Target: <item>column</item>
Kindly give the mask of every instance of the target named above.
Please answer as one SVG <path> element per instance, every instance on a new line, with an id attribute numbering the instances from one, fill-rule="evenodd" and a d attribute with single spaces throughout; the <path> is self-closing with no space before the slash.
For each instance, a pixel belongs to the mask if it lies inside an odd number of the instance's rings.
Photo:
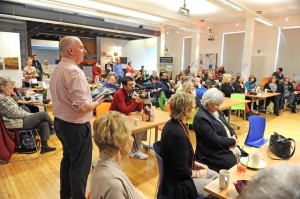
<path id="1" fill-rule="evenodd" d="M 243 56 L 241 69 L 241 73 L 243 76 L 245 82 L 248 78 L 250 74 L 251 68 L 251 63 L 253 48 L 253 44 L 254 32 L 255 22 L 253 18 L 246 17 L 245 33 L 244 44 L 243 52 Z"/>
<path id="2" fill-rule="evenodd" d="M 191 71 L 194 71 L 195 73 L 196 76 L 199 70 L 199 65 L 200 49 L 200 33 L 198 32 L 194 32 L 192 35 L 192 42 L 191 59 Z"/>
<path id="3" fill-rule="evenodd" d="M 165 26 L 161 26 L 160 30 L 161 34 L 161 36 L 157 38 L 157 66 L 156 71 L 157 69 L 157 73 L 159 76 L 159 72 L 160 68 L 159 63 L 160 57 L 165 56 L 164 54 L 166 46 L 165 45 L 165 28 L 166 30 Z"/>

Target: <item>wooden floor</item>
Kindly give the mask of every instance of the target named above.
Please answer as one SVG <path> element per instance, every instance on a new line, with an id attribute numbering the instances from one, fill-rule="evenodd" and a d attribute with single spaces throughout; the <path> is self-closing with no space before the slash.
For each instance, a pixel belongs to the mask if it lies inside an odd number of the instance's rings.
<path id="1" fill-rule="evenodd" d="M 62 148 L 60 143 L 55 135 L 50 137 L 49 144 L 51 146 L 57 146 L 57 151 L 41 155 L 38 158 L 37 154 L 32 155 L 22 154 L 15 154 L 12 156 L 11 163 L 4 165 L 0 165 L 0 199 L 34 199 L 32 198 L 42 199 L 46 198 L 53 199 L 59 198 L 59 192 L 60 188 L 59 175 L 60 162 L 62 155 Z M 122 164 L 124 170 L 134 186 L 149 198 L 155 198 L 156 189 L 158 178 L 158 172 L 156 160 L 153 151 L 145 151 L 149 156 L 149 160 L 139 160 L 128 158 Z M 275 131 L 287 136 L 299 139 L 300 141 L 300 121 L 299 123 L 300 113 L 294 114 L 287 110 L 281 111 L 279 116 L 260 114 L 267 118 L 267 124 L 265 136 L 268 138 Z M 236 131 L 239 138 L 240 145 L 242 146 L 248 131 L 248 121 L 245 121 L 237 117 L 232 117 L 232 122 L 240 125 L 241 129 Z M 93 161 L 96 162 L 99 156 L 97 148 L 94 144 L 93 153 Z M 190 131 L 192 143 L 194 147 L 196 142 L 194 132 Z M 36 158 L 38 159 L 17 162 L 13 162 L 19 160 L 31 158 Z M 87 192 L 89 192 L 90 186 L 88 183 Z M 154 134 L 154 130 L 151 137 L 153 141 Z"/>

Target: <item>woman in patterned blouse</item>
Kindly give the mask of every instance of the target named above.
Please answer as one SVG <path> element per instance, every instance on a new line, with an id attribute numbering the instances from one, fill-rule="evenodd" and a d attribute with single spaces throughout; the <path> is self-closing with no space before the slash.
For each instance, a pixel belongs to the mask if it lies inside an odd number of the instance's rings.
<path id="1" fill-rule="evenodd" d="M 29 57 L 27 60 L 27 66 L 24 67 L 23 72 L 23 76 L 25 79 L 25 86 L 28 87 L 30 86 L 29 81 L 29 79 L 35 79 L 39 76 L 35 67 L 33 66 L 32 65 L 32 59 Z"/>

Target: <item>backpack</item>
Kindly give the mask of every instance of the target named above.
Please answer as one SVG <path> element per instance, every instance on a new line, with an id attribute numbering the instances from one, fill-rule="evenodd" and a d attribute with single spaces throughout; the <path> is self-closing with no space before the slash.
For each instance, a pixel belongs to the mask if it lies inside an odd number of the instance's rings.
<path id="1" fill-rule="evenodd" d="M 24 132 L 20 134 L 20 141 L 19 152 L 22 153 L 34 153 L 38 151 L 39 139 L 35 139 L 35 135 L 33 136 L 28 132 Z"/>

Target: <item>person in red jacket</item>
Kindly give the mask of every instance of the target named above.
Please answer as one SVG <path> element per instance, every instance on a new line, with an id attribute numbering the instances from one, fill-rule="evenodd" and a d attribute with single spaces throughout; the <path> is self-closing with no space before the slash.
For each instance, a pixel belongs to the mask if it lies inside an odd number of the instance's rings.
<path id="1" fill-rule="evenodd" d="M 128 73 L 134 74 L 135 70 L 134 72 L 134 67 L 132 66 L 132 62 L 130 62 L 132 61 L 128 62 L 128 66 L 126 70 L 127 70 L 127 74 Z"/>
<path id="2" fill-rule="evenodd" d="M 97 62 L 93 65 L 92 70 L 92 79 L 94 83 L 95 81 L 95 77 L 98 76 L 99 77 L 99 81 L 101 81 L 101 73 L 102 75 L 101 67 L 99 63 L 100 62 Z"/>
<path id="3" fill-rule="evenodd" d="M 138 96 L 134 99 L 132 97 L 132 92 L 135 87 L 135 83 L 133 79 L 130 77 L 123 77 L 122 82 L 123 88 L 120 89 L 115 92 L 110 108 L 110 111 L 117 111 L 122 113 L 126 115 L 128 115 L 132 112 L 137 111 L 141 111 L 143 107 L 142 103 L 143 103 L 144 99 L 143 99 Z M 139 151 L 142 147 L 142 143 L 141 140 L 145 138 L 146 134 L 146 130 L 145 132 L 141 132 L 133 134 L 133 135 L 135 142 L 132 148 L 132 151 L 130 155 L 131 158 L 143 159 L 147 159 L 148 157 L 149 156 Z"/>

